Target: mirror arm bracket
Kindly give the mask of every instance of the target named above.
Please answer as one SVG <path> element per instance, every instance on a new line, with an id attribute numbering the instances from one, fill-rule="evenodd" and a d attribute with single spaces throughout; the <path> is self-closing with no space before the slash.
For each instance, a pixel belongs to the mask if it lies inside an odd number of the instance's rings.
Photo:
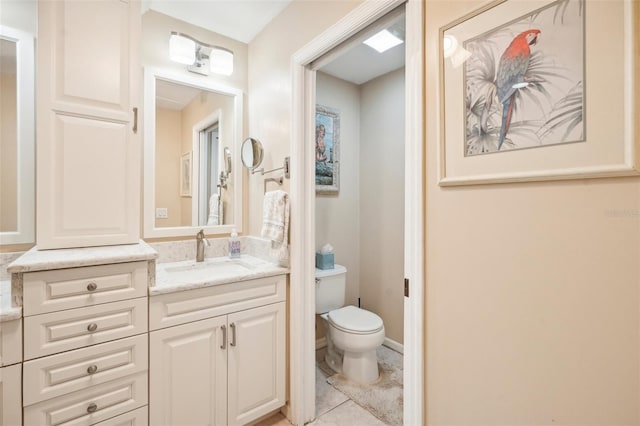
<path id="1" fill-rule="evenodd" d="M 288 180 L 290 177 L 290 157 L 285 157 L 283 167 L 276 168 L 271 170 L 265 171 L 264 168 L 256 169 L 251 170 L 252 175 L 259 172 L 262 176 L 263 175 L 277 171 L 282 170 L 284 170 L 284 175 Z"/>

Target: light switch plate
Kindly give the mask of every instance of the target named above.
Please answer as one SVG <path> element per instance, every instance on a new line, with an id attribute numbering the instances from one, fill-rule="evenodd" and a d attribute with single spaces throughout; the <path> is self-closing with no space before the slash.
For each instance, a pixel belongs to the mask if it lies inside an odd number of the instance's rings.
<path id="1" fill-rule="evenodd" d="M 156 218 L 159 219 L 168 219 L 168 208 L 156 208 Z"/>

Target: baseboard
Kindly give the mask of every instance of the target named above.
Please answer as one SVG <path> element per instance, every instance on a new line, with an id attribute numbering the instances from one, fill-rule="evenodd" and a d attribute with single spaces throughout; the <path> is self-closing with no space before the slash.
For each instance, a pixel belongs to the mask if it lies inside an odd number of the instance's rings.
<path id="1" fill-rule="evenodd" d="M 385 337 L 385 339 L 383 343 L 383 345 L 393 350 L 402 354 L 404 354 L 404 348 L 403 344 L 401 344 L 387 337 Z"/>
<path id="2" fill-rule="evenodd" d="M 404 346 L 401 344 L 387 337 L 386 336 L 383 345 L 399 353 L 404 354 Z M 322 349 L 327 346 L 326 337 L 321 338 L 316 340 L 316 344 L 315 346 L 316 350 Z"/>
<path id="3" fill-rule="evenodd" d="M 323 337 L 316 340 L 316 346 L 315 344 L 316 350 L 317 350 L 321 349 L 327 346 L 326 337 Z"/>

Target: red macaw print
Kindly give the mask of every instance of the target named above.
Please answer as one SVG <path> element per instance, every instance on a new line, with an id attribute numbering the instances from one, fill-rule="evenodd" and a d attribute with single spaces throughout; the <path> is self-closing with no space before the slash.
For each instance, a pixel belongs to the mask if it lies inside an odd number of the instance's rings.
<path id="1" fill-rule="evenodd" d="M 503 104 L 502 123 L 499 136 L 498 151 L 504 142 L 512 117 L 515 99 L 516 91 L 521 88 L 526 87 L 525 75 L 528 69 L 531 52 L 529 47 L 536 44 L 540 31 L 537 29 L 530 29 L 521 33 L 514 38 L 502 55 L 499 61 L 496 79 L 497 93 L 499 101 Z"/>

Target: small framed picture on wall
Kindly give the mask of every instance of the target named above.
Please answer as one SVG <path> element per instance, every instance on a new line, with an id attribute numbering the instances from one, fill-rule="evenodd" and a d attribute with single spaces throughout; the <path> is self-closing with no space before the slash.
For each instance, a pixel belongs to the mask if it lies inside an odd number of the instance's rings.
<path id="1" fill-rule="evenodd" d="M 322 105 L 316 105 L 315 157 L 315 171 L 316 193 L 321 194 L 337 194 L 339 191 L 339 185 L 340 165 L 339 161 L 340 143 L 340 115 L 338 110 Z"/>
<path id="2" fill-rule="evenodd" d="M 191 197 L 192 193 L 191 176 L 192 178 L 192 153 L 190 150 L 189 152 L 182 154 L 180 162 L 180 196 L 187 197 Z"/>

